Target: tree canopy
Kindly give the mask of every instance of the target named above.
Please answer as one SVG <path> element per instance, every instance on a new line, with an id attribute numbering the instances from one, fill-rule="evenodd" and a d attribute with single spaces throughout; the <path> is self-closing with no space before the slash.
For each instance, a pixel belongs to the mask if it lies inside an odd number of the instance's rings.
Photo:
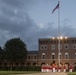
<path id="1" fill-rule="evenodd" d="M 27 47 L 25 43 L 19 38 L 14 38 L 12 39 L 11 39 L 7 41 L 6 42 L 4 46 L 4 49 L 6 53 L 6 59 L 9 61 L 14 62 L 18 61 L 18 62 L 22 61 L 26 61 L 25 60 L 27 56 Z"/>
<path id="2" fill-rule="evenodd" d="M 4 60 L 5 58 L 5 52 L 0 46 L 0 60 Z"/>

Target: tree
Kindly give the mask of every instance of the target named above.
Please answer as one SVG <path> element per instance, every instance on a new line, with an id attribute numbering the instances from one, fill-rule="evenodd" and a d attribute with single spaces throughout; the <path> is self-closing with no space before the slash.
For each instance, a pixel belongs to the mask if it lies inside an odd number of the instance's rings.
<path id="1" fill-rule="evenodd" d="M 14 38 L 9 40 L 5 43 L 4 48 L 4 49 L 6 53 L 6 57 L 7 61 L 11 62 L 12 66 L 13 64 L 13 63 L 17 62 L 21 62 L 26 60 L 27 54 L 27 47 L 25 43 L 19 38 Z"/>
<path id="2" fill-rule="evenodd" d="M 5 52 L 0 46 L 0 59 L 1 61 L 5 59 Z"/>

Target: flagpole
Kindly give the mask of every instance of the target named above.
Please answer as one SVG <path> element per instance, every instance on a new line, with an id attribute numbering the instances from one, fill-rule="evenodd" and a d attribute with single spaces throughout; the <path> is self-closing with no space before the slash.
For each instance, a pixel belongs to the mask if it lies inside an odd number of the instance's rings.
<path id="1" fill-rule="evenodd" d="M 58 10 L 58 38 L 59 36 L 58 41 L 58 62 L 60 67 L 60 9 L 59 5 L 60 7 L 60 3 L 59 0 L 57 6 L 53 9 L 52 14 L 57 8 Z"/>
<path id="2" fill-rule="evenodd" d="M 58 43 L 58 57 L 59 67 L 60 65 L 60 2 L 58 1 L 59 6 L 58 13 L 58 38 L 59 36 Z"/>

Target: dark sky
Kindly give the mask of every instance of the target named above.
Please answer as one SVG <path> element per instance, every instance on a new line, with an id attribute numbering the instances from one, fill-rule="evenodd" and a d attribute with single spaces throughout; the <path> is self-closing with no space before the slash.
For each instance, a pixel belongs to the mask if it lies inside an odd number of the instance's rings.
<path id="1" fill-rule="evenodd" d="M 57 10 L 53 15 L 51 14 L 52 10 L 57 3 L 57 0 L 0 0 L 0 46 L 2 46 L 3 47 L 6 41 L 12 38 L 19 37 L 24 41 L 27 45 L 28 50 L 38 50 L 38 39 L 41 38 L 50 38 L 54 36 L 57 37 L 58 33 L 57 32 L 58 30 L 57 25 L 57 21 L 59 20 L 55 19 L 58 17 L 56 16 Z M 61 21 L 61 25 L 62 25 L 60 29 L 60 33 L 62 34 L 62 36 L 72 37 L 70 36 L 76 37 L 76 32 L 75 25 L 73 26 L 70 18 L 65 16 Z M 69 13 L 68 10 L 67 12 Z M 67 0 L 63 0 L 65 1 Z M 75 21 L 74 22 L 75 24 Z"/>

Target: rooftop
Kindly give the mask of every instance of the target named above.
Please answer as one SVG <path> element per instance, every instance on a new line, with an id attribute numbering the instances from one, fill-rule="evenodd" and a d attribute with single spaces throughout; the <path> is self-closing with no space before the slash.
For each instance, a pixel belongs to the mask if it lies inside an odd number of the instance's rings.
<path id="1" fill-rule="evenodd" d="M 31 54 L 37 54 L 39 52 L 37 51 L 29 51 L 26 53 Z"/>

